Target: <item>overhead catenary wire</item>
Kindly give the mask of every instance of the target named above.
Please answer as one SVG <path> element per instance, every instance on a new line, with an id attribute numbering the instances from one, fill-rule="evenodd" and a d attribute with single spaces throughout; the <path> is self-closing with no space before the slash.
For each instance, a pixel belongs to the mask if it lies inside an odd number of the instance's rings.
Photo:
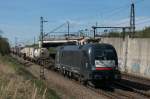
<path id="1" fill-rule="evenodd" d="M 53 33 L 59 29 L 66 25 L 66 22 L 62 24 L 57 27 L 44 35 L 44 37 L 50 34 L 51 33 Z"/>
<path id="2" fill-rule="evenodd" d="M 108 11 L 106 11 L 103 15 L 103 16 L 108 17 L 112 17 L 116 16 L 121 13 L 126 9 L 123 8 L 130 8 L 130 3 L 129 5 L 128 3 L 124 5 L 116 8 L 112 10 Z M 138 4 L 144 1 L 145 0 L 139 0 L 134 2 L 136 3 L 134 4 Z"/>
<path id="3" fill-rule="evenodd" d="M 51 33 L 54 32 L 62 27 L 66 25 L 66 23 L 64 23 L 62 24 L 51 31 L 47 33 Z"/>
<path id="4" fill-rule="evenodd" d="M 150 22 L 150 19 L 143 20 L 141 19 L 137 19 L 136 21 L 136 25 L 144 24 L 145 23 Z M 128 24 L 127 20 L 126 22 L 122 22 L 114 25 L 125 25 L 123 24 L 127 25 Z"/>
<path id="5" fill-rule="evenodd" d="M 104 19 L 108 17 L 112 18 L 112 17 L 116 16 L 121 13 L 124 12 L 125 8 L 129 8 L 130 6 L 130 4 L 128 3 L 120 7 L 117 7 L 111 10 L 104 12 L 106 13 L 101 13 Z M 55 32 L 59 29 L 62 28 L 62 27 L 67 25 L 66 21 L 65 23 L 59 26 L 46 34 L 44 35 L 46 36 L 51 33 L 56 33 L 54 32 L 58 33 L 60 32 Z M 145 0 L 136 0 L 135 3 L 136 4 L 138 4 L 144 1 Z M 117 25 L 124 24 L 122 25 L 126 24 L 126 22 L 123 22 L 115 24 Z M 127 10 L 126 9 L 126 11 L 127 11 Z"/>
<path id="6" fill-rule="evenodd" d="M 128 7 L 129 9 L 130 5 L 128 4 L 125 5 L 121 7 L 117 7 L 119 8 L 109 11 L 111 12 L 109 14 L 108 11 L 106 15 L 102 15 L 106 17 L 104 18 L 110 17 L 111 18 L 115 16 L 119 16 L 117 15 L 123 12 L 124 12 L 124 8 Z M 144 1 L 145 0 L 139 0 L 134 2 L 136 3 L 134 4 L 138 4 Z M 123 22 L 115 24 L 116 25 L 126 24 L 126 22 Z M 126 9 L 126 11 L 127 11 L 127 10 Z M 106 16 L 107 15 L 109 16 Z M 129 19 L 129 16 L 128 17 Z"/>
<path id="7" fill-rule="evenodd" d="M 145 20 L 138 23 L 135 24 L 137 25 L 141 25 L 142 24 L 149 23 L 150 21 L 150 19 L 146 20 Z"/>

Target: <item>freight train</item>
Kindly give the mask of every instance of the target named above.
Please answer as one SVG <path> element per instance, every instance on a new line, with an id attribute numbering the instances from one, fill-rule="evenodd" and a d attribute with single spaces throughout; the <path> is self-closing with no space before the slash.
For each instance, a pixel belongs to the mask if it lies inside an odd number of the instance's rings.
<path id="1" fill-rule="evenodd" d="M 24 59 L 38 64 L 41 65 L 45 66 L 47 68 L 51 68 L 54 63 L 54 61 L 48 56 L 50 55 L 48 49 L 46 48 L 39 48 L 29 47 L 25 47 L 21 48 L 15 47 L 16 48 L 11 48 L 11 52 L 14 54 L 15 54 L 23 58 Z"/>
<path id="2" fill-rule="evenodd" d="M 38 61 L 40 59 L 45 59 L 49 58 L 49 51 L 45 48 L 36 48 L 30 47 L 26 47 L 21 50 L 20 51 L 21 54 L 25 56 L 23 57 L 30 59 L 32 61 Z"/>
<path id="3" fill-rule="evenodd" d="M 61 46 L 57 48 L 55 58 L 55 62 L 52 62 L 49 57 L 50 57 L 49 54 L 48 50 L 45 48 L 38 49 L 32 48 L 24 48 L 19 51 L 20 52 L 19 56 L 21 56 L 25 59 L 39 63 L 41 60 L 50 62 L 51 65 L 47 64 L 46 63 L 47 67 L 52 66 L 50 67 L 61 72 L 64 76 L 68 76 L 70 78 L 76 78 L 81 82 L 84 84 L 88 84 L 86 83 L 91 82 L 93 83 L 91 84 L 98 85 L 103 82 L 105 83 L 109 82 L 110 84 L 113 81 L 119 80 L 121 77 L 120 70 L 119 72 L 118 65 L 118 59 L 117 54 L 115 49 L 112 45 L 106 44 L 102 43 L 104 44 L 91 43 L 93 44 L 77 45 L 71 45 Z"/>

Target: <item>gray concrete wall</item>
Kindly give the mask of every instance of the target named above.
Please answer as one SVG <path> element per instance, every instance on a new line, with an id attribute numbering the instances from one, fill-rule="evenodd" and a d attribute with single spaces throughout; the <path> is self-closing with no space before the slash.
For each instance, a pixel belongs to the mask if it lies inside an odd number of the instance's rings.
<path id="1" fill-rule="evenodd" d="M 150 79 L 150 38 L 127 38 L 124 40 L 121 38 L 102 38 L 101 42 L 106 43 L 112 44 L 115 48 L 117 52 L 119 61 L 119 67 L 121 71 L 125 71 L 125 69 L 128 73 L 136 75 L 143 77 L 148 78 Z"/>

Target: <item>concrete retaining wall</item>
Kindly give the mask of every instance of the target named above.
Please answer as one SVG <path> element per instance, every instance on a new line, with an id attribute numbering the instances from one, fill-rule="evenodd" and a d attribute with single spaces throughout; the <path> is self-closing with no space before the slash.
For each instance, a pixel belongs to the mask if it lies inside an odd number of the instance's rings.
<path id="1" fill-rule="evenodd" d="M 102 38 L 102 41 L 100 42 L 112 44 L 115 48 L 117 52 L 119 61 L 119 66 L 121 71 L 125 71 L 131 74 L 134 74 L 142 77 L 149 78 L 150 80 L 150 38 L 127 38 L 123 40 L 122 38 Z"/>

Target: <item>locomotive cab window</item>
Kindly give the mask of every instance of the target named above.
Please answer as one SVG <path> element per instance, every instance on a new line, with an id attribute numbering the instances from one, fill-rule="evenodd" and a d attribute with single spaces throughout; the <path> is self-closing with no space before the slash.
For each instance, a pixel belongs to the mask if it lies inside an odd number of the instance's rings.
<path id="1" fill-rule="evenodd" d="M 115 55 L 113 50 L 96 50 L 95 53 L 95 59 L 100 60 L 114 60 L 115 59 Z"/>

